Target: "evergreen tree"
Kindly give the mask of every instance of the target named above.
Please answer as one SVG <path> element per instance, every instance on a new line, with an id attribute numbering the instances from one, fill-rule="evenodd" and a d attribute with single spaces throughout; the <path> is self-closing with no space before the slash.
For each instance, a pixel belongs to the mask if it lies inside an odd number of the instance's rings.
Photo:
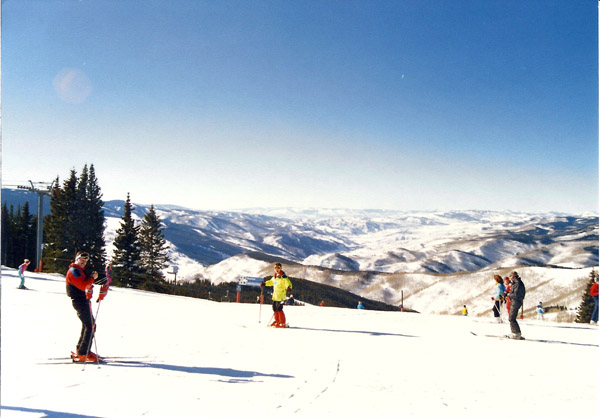
<path id="1" fill-rule="evenodd" d="M 79 178 L 73 168 L 68 179 L 64 181 L 61 188 L 58 177 L 51 192 L 50 207 L 51 213 L 45 218 L 44 227 L 44 258 L 45 270 L 64 273 L 78 251 L 85 251 L 90 253 L 90 261 L 87 266 L 92 270 L 103 271 L 106 258 L 104 236 L 104 216 L 102 196 L 95 173 L 93 165 L 89 168 L 85 165 Z"/>
<path id="2" fill-rule="evenodd" d="M 592 285 L 598 277 L 598 272 L 592 269 L 589 276 L 590 277 L 584 294 L 583 294 L 581 303 L 577 311 L 577 316 L 574 322 L 581 323 L 590 323 L 591 317 L 595 304 L 593 299 L 590 293 L 590 289 Z"/>
<path id="3" fill-rule="evenodd" d="M 1 222 L 0 247 L 1 251 L 0 262 L 2 265 L 9 266 L 8 261 L 8 254 L 9 238 L 11 235 L 10 226 L 10 222 L 8 209 L 6 203 L 3 203 L 1 209 Z"/>
<path id="4" fill-rule="evenodd" d="M 141 267 L 141 252 L 139 238 L 139 231 L 140 227 L 136 225 L 132 215 L 132 207 L 128 193 L 124 209 L 124 214 L 121 220 L 120 228 L 117 231 L 117 235 L 114 241 L 114 254 L 112 262 L 113 272 L 113 277 L 116 283 L 120 285 L 138 288 L 144 280 L 143 271 Z"/>
<path id="5" fill-rule="evenodd" d="M 44 248 L 43 259 L 45 271 L 57 272 L 64 271 L 68 265 L 68 259 L 63 261 L 63 250 L 65 249 L 64 234 L 64 225 L 67 221 L 66 209 L 63 200 L 63 195 L 58 176 L 51 191 L 50 206 L 50 213 L 44 218 Z"/>
<path id="6" fill-rule="evenodd" d="M 29 207 L 29 203 L 25 202 L 22 209 L 19 207 L 17 218 L 15 219 L 16 231 L 15 243 L 13 244 L 16 246 L 15 250 L 17 261 L 20 265 L 24 259 L 30 259 L 34 265 L 35 263 L 36 249 L 37 218 L 30 213 Z"/>
<path id="7" fill-rule="evenodd" d="M 142 221 L 140 232 L 141 256 L 142 265 L 145 271 L 149 275 L 148 279 L 152 281 L 162 281 L 164 278 L 163 270 L 167 267 L 169 262 L 168 251 L 168 246 L 164 237 L 163 226 L 152 204 L 150 208 L 145 215 Z"/>
<path id="8" fill-rule="evenodd" d="M 95 175 L 95 170 L 92 164 L 88 171 L 87 164 L 81 174 L 77 188 L 77 199 L 79 203 L 77 210 L 78 219 L 77 219 L 79 238 L 77 243 L 78 247 L 78 251 L 87 251 L 90 255 L 90 259 L 88 265 L 94 270 L 102 272 L 106 263 L 105 242 L 104 240 L 105 220 L 103 207 L 102 194 Z"/>
<path id="9" fill-rule="evenodd" d="M 26 258 L 30 259 L 34 259 L 36 252 L 36 236 L 37 230 L 36 221 L 36 217 L 32 216 L 29 210 L 29 203 L 26 201 L 23 207 L 19 206 L 15 214 L 12 204 L 9 211 L 5 203 L 2 207 L 2 240 L 1 244 L 2 248 L 2 264 L 11 267 L 18 267 Z"/>
<path id="10" fill-rule="evenodd" d="M 14 211 L 14 207 L 12 204 L 8 210 L 5 203 L 3 207 L 2 217 L 3 216 L 2 234 L 3 238 L 6 242 L 2 244 L 2 248 L 4 260 L 2 263 L 9 267 L 16 267 L 20 264 L 15 264 L 17 259 L 16 254 L 15 235 L 16 237 L 16 224 Z"/>
<path id="11" fill-rule="evenodd" d="M 78 238 L 76 221 L 79 217 L 76 215 L 77 201 L 77 178 L 75 170 L 71 170 L 70 177 L 64 181 L 61 188 L 58 177 L 51 192 L 50 207 L 50 214 L 46 216 L 44 224 L 44 239 L 45 245 L 43 257 L 45 270 L 52 272 L 63 272 L 67 270 L 69 265 L 73 260 L 75 255 L 78 250 L 77 242 Z"/>

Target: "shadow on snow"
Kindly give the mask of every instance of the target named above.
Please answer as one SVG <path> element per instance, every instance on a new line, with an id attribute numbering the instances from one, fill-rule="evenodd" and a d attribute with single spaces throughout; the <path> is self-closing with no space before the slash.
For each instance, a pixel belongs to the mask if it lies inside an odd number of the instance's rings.
<path id="1" fill-rule="evenodd" d="M 313 331 L 333 332 L 340 333 L 353 333 L 364 334 L 374 336 L 392 336 L 401 337 L 416 338 L 419 336 L 405 334 L 382 332 L 370 331 L 354 330 L 332 329 L 309 328 L 307 327 L 291 327 L 291 329 L 299 329 Z"/>
<path id="2" fill-rule="evenodd" d="M 1 406 L 0 410 L 15 411 L 27 413 L 45 414 L 41 416 L 44 418 L 101 418 L 93 415 L 87 415 L 72 413 L 63 412 L 46 410 L 42 409 L 37 409 L 21 407 Z"/>
<path id="3" fill-rule="evenodd" d="M 102 366 L 119 367 L 140 367 L 178 372 L 196 374 L 201 374 L 221 376 L 222 377 L 233 378 L 230 382 L 235 383 L 239 381 L 235 379 L 250 379 L 256 377 L 290 378 L 293 378 L 293 376 L 282 374 L 268 374 L 252 371 L 240 370 L 225 368 L 186 366 L 175 365 L 135 361 L 110 361 Z"/>

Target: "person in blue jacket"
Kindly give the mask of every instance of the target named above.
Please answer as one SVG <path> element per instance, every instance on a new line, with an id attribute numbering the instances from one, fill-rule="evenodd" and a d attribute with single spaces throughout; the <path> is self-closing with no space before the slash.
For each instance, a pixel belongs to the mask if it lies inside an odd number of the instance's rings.
<path id="1" fill-rule="evenodd" d="M 497 274 L 493 276 L 496 283 L 494 287 L 494 294 L 491 299 L 494 301 L 493 312 L 497 322 L 501 323 L 502 321 L 500 311 L 500 306 L 506 289 L 503 283 L 503 280 L 501 276 Z"/>
<path id="2" fill-rule="evenodd" d="M 362 301 L 359 301 L 357 307 L 357 309 L 362 310 L 366 309 L 365 308 L 363 304 L 362 305 Z"/>

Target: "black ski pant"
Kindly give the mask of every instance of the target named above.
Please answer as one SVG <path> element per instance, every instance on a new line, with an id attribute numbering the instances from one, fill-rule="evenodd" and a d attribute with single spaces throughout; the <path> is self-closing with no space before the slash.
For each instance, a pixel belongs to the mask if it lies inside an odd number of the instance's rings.
<path id="1" fill-rule="evenodd" d="M 521 334 L 521 331 L 516 319 L 523 303 L 523 300 L 511 300 L 509 319 L 510 328 L 513 334 Z"/>
<path id="2" fill-rule="evenodd" d="M 83 300 L 73 299 L 72 303 L 82 324 L 80 336 L 76 347 L 77 349 L 77 354 L 84 355 L 89 353 L 91 341 L 95 326 L 91 308 L 91 304 L 90 300 Z"/>
<path id="3" fill-rule="evenodd" d="M 272 307 L 274 312 L 283 311 L 284 301 L 273 301 Z"/>
<path id="4" fill-rule="evenodd" d="M 493 309 L 494 317 L 500 317 L 500 300 L 495 300 Z"/>

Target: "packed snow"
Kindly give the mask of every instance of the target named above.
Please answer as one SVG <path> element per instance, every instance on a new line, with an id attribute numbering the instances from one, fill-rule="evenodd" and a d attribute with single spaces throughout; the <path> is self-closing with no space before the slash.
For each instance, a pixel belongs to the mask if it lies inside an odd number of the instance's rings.
<path id="1" fill-rule="evenodd" d="M 65 292 L 63 275 L 26 273 L 26 290 L 18 290 L 17 270 L 2 267 L 1 283 L 1 367 L 1 417 L 101 417 L 272 416 L 341 417 L 379 416 L 424 417 L 540 417 L 599 416 L 599 335 L 597 326 L 527 319 L 520 321 L 524 342 L 472 334 L 504 335 L 510 331 L 507 323 L 497 324 L 487 317 L 381 312 L 311 306 L 285 307 L 290 329 L 267 328 L 271 315 L 270 305 L 225 303 L 164 295 L 113 287 L 101 303 L 92 302 L 93 313 L 98 315 L 97 352 L 102 355 L 123 357 L 107 364 L 75 364 L 48 359 L 68 356 L 79 336 L 80 324 Z"/>

